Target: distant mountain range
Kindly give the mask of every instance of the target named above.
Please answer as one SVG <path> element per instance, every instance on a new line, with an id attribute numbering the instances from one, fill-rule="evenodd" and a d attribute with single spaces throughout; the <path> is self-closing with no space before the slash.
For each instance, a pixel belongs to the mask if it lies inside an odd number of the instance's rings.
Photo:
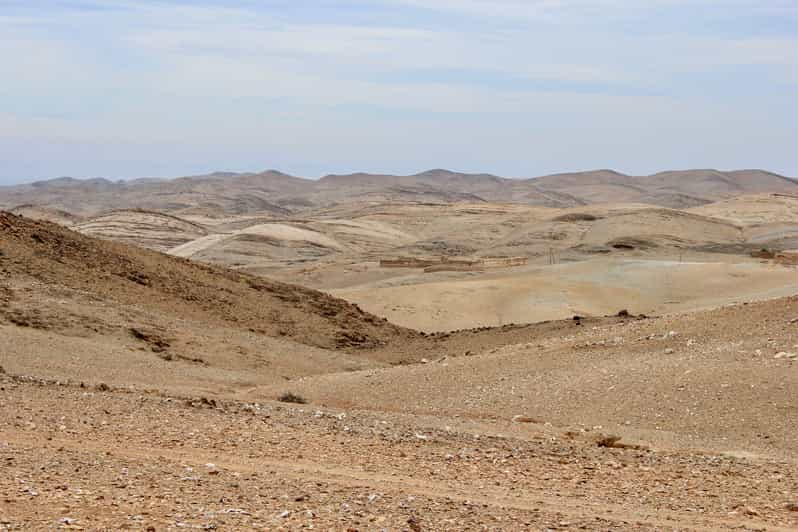
<path id="1" fill-rule="evenodd" d="M 411 202 L 442 203 L 465 202 L 509 202 L 554 207 L 568 207 L 600 203 L 644 203 L 675 208 L 687 208 L 742 195 L 760 193 L 777 193 L 798 194 L 798 181 L 763 170 L 739 170 L 735 171 L 701 170 L 668 171 L 646 176 L 630 176 L 611 170 L 601 170 L 551 175 L 528 179 L 510 179 L 488 174 L 468 174 L 439 169 L 406 176 L 369 174 L 328 175 L 318 180 L 304 179 L 273 170 L 257 173 L 218 172 L 205 175 L 167 179 L 148 178 L 120 181 L 98 178 L 82 180 L 66 177 L 20 185 L 0 187 L 0 208 L 8 209 L 24 205 L 58 209 L 81 215 L 91 215 L 108 210 L 134 208 L 215 214 L 238 214 L 262 212 L 284 215 L 306 210 L 355 203 Z"/>

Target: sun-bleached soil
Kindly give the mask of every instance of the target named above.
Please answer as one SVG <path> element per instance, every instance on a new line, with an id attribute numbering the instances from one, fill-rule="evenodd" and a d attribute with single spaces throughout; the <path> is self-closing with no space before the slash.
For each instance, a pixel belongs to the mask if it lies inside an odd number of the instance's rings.
<path id="1" fill-rule="evenodd" d="M 635 313 L 658 314 L 711 308 L 731 303 L 766 299 L 798 293 L 798 275 L 794 269 L 754 260 L 718 261 L 718 257 L 704 256 L 694 260 L 664 260 L 653 257 L 629 258 L 600 258 L 551 266 L 539 265 L 494 272 L 437 275 L 416 273 L 328 291 L 334 295 L 356 303 L 364 309 L 401 325 L 430 332 L 568 318 L 576 314 L 602 316 L 625 308 Z"/>
<path id="2" fill-rule="evenodd" d="M 793 451 L 798 443 L 798 309 L 794 269 L 702 248 L 728 232 L 745 238 L 745 228 L 645 207 L 603 207 L 590 216 L 609 218 L 643 212 L 637 235 L 657 241 L 658 251 L 639 249 L 593 254 L 576 249 L 587 234 L 617 240 L 620 224 L 596 223 L 584 214 L 539 208 L 462 206 L 386 208 L 349 223 L 345 215 L 295 222 L 192 221 L 213 237 L 256 227 L 255 236 L 281 242 L 337 243 L 336 258 L 281 270 L 282 280 L 312 279 L 349 298 L 374 297 L 361 307 L 323 292 L 258 276 L 91 237 L 48 223 L 0 212 L 0 529 L 169 530 L 195 529 L 440 530 L 789 530 L 798 528 L 798 468 Z M 379 269 L 375 261 L 388 248 L 422 256 L 435 241 L 487 253 L 486 242 L 527 242 L 535 250 L 534 223 L 567 224 L 567 246 L 578 260 L 495 271 L 424 273 Z M 665 222 L 693 248 L 672 247 L 648 228 Z M 392 311 L 400 325 L 384 319 Z"/>

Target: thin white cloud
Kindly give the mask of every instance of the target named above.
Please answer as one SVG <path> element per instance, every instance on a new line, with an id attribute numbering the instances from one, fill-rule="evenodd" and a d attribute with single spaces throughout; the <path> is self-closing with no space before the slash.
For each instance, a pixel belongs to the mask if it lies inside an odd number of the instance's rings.
<path id="1" fill-rule="evenodd" d="M 693 9 L 707 7 L 729 10 L 743 10 L 759 14 L 773 14 L 796 13 L 798 7 L 793 0 L 607 0 L 380 0 L 383 4 L 411 6 L 415 8 L 447 12 L 457 12 L 473 16 L 497 18 L 536 18 L 565 15 L 571 16 L 600 13 L 606 16 L 612 16 L 624 14 L 639 14 L 659 8 L 676 8 Z"/>
<path id="2" fill-rule="evenodd" d="M 257 7 L 225 7 L 147 2 L 113 2 L 125 11 L 29 10 L 18 16 L 0 15 L 0 138 L 48 139 L 90 144 L 177 143 L 238 154 L 244 147 L 255 152 L 264 146 L 295 157 L 358 158 L 365 146 L 370 156 L 390 158 L 396 145 L 415 151 L 432 144 L 452 157 L 481 143 L 484 160 L 521 160 L 529 155 L 529 142 L 545 153 L 565 157 L 573 145 L 586 154 L 598 154 L 591 142 L 620 154 L 622 145 L 662 135 L 662 150 L 672 154 L 688 140 L 695 142 L 712 135 L 719 154 L 724 141 L 734 146 L 734 127 L 770 129 L 768 153 L 780 146 L 796 116 L 795 104 L 785 92 L 775 94 L 782 107 L 780 116 L 766 120 L 760 98 L 711 93 L 685 85 L 674 95 L 673 86 L 681 76 L 711 76 L 717 71 L 738 80 L 757 95 L 758 85 L 734 71 L 752 66 L 768 71 L 768 82 L 798 84 L 798 36 L 784 33 L 730 36 L 659 26 L 631 34 L 609 30 L 590 16 L 598 10 L 609 18 L 645 16 L 646 3 L 626 1 L 549 0 L 524 2 L 505 0 L 379 0 L 385 3 L 469 17 L 468 27 L 410 23 L 420 16 L 417 12 L 405 22 L 373 20 L 321 22 L 289 17 Z M 785 14 L 796 7 L 792 3 L 731 0 L 723 5 Z M 684 0 L 654 0 L 658 6 L 677 7 L 691 3 Z M 481 20 L 500 18 L 500 24 L 474 24 Z M 713 0 L 696 0 L 693 4 L 712 5 Z"/>

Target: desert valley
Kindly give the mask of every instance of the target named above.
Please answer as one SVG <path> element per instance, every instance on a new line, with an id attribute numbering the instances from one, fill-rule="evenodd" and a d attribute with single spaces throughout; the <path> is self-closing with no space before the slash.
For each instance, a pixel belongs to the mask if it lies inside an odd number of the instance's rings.
<path id="1" fill-rule="evenodd" d="M 798 181 L 764 171 L 690 170 L 634 177 L 607 170 L 522 179 L 432 170 L 411 176 L 351 174 L 308 180 L 273 171 L 125 181 L 65 178 L 0 188 L 0 516 L 0 529 L 102 529 L 533 530 L 688 529 L 788 530 L 798 528 L 798 269 Z"/>

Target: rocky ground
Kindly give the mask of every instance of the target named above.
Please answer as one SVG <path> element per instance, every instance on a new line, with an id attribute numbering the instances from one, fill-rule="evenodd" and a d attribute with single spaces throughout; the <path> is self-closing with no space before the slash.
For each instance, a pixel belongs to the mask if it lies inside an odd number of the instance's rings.
<path id="1" fill-rule="evenodd" d="M 718 530 L 788 530 L 798 528 L 798 469 L 795 458 L 798 375 L 798 297 L 742 303 L 698 312 L 643 316 L 635 308 L 612 315 L 429 334 L 400 327 L 327 294 L 80 235 L 51 224 L 0 213 L 0 382 L 0 529 L 171 530 L 185 529 L 454 530 Z"/>
<path id="2" fill-rule="evenodd" d="M 798 528 L 798 472 L 793 461 L 746 458 L 694 451 L 664 452 L 629 446 L 598 430 L 573 432 L 518 417 L 510 427 L 473 420 L 395 415 L 364 411 L 346 411 L 274 402 L 256 404 L 91 387 L 5 375 L 0 384 L 0 457 L 4 473 L 0 478 L 0 528 L 8 530 L 52 529 L 117 530 L 243 529 L 398 530 L 608 530 L 693 529 L 786 530 Z"/>

